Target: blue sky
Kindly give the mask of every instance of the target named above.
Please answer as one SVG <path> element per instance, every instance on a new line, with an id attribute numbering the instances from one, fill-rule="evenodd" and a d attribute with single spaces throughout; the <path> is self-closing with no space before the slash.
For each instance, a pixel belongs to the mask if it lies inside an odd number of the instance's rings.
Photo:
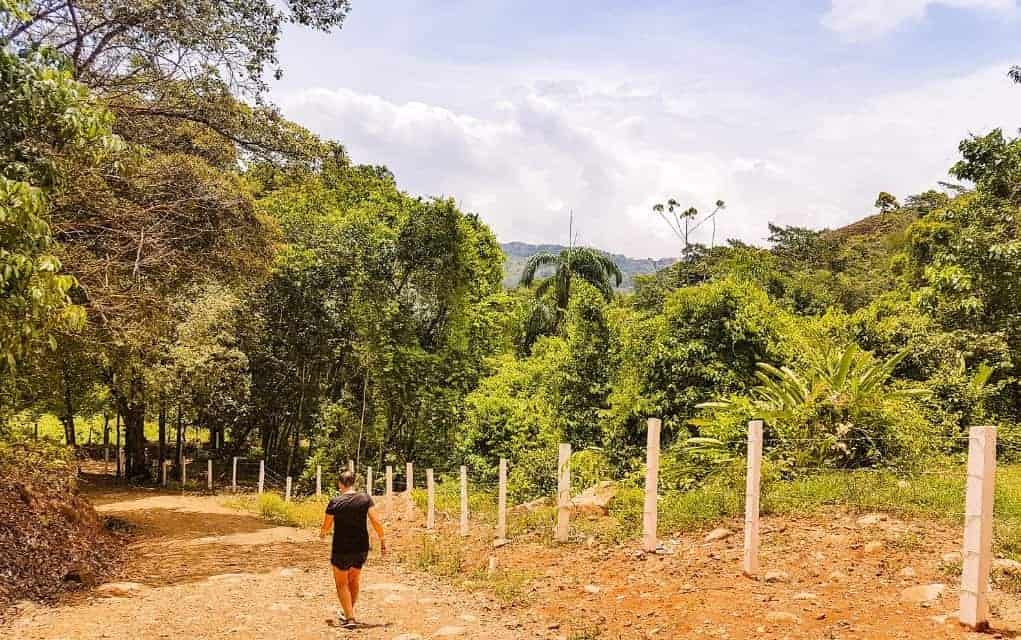
<path id="1" fill-rule="evenodd" d="M 1021 124 L 1021 86 L 1011 85 L 1005 74 L 1011 63 L 1021 63 L 1021 12 L 1013 0 L 859 0 L 744 2 L 465 1 L 356 0 L 344 30 L 330 35 L 289 28 L 280 46 L 285 79 L 274 83 L 272 97 L 293 120 L 346 145 L 354 161 L 388 165 L 408 192 L 451 197 L 484 218 L 503 241 L 566 242 L 568 211 L 574 210 L 582 242 L 635 256 L 676 255 L 678 242 L 650 212 L 652 204 L 669 196 L 705 209 L 719 197 L 728 202 L 716 235 L 761 243 L 769 223 L 836 227 L 868 214 L 879 189 L 902 197 L 936 185 L 954 160 L 960 138 L 998 126 L 1014 133 Z"/>

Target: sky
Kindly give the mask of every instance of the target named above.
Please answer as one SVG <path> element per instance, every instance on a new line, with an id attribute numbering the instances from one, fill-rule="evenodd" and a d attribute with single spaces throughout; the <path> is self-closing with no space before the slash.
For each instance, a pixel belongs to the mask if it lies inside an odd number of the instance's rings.
<path id="1" fill-rule="evenodd" d="M 669 197 L 708 213 L 719 198 L 728 204 L 717 220 L 716 243 L 730 237 L 763 244 L 770 223 L 832 229 L 872 213 L 877 192 L 886 190 L 899 198 L 935 187 L 956 159 L 959 140 L 998 127 L 1013 135 L 1021 125 L 1021 89 L 1005 76 L 1012 63 L 1021 64 L 1021 9 L 1015 0 L 784 0 L 759 1 L 549 0 L 355 0 L 343 29 L 328 35 L 290 26 L 282 36 L 280 58 L 285 76 L 272 84 L 271 97 L 287 116 L 321 135 L 342 142 L 355 162 L 388 166 L 404 190 L 417 195 L 454 198 L 465 210 L 478 213 L 502 241 L 566 243 L 571 211 L 578 243 L 637 257 L 676 256 L 681 243 L 651 209 Z M 709 243 L 712 226 L 704 225 L 694 239 Z"/>

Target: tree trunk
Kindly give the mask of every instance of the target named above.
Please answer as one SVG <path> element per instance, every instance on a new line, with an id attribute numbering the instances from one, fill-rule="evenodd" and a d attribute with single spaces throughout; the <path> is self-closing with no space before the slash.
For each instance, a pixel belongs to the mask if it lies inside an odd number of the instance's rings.
<path id="1" fill-rule="evenodd" d="M 73 447 L 76 446 L 76 439 L 73 403 L 69 377 L 69 373 L 66 361 L 62 361 L 62 377 L 64 402 L 63 413 L 61 417 L 65 432 L 66 445 Z"/>
<path id="2" fill-rule="evenodd" d="M 103 420 L 104 418 L 103 431 L 103 443 L 104 447 L 108 447 L 110 442 L 109 425 L 109 416 L 104 409 Z"/>
<path id="3" fill-rule="evenodd" d="M 159 408 L 158 424 L 159 458 L 159 469 L 163 469 L 166 458 L 167 415 L 166 400 L 161 400 Z"/>
<path id="4" fill-rule="evenodd" d="M 183 427 L 182 410 L 180 405 L 178 403 L 176 421 L 176 454 L 175 463 L 178 467 L 178 476 L 179 478 L 183 477 L 183 470 L 180 468 L 183 461 L 184 446 L 183 439 Z"/>
<path id="5" fill-rule="evenodd" d="M 127 397 L 121 396 L 119 400 L 119 409 L 124 421 L 126 467 L 125 472 L 125 477 L 148 475 L 145 458 L 145 448 L 146 442 L 144 430 L 146 407 L 144 392 L 144 382 L 139 374 L 132 378 L 130 391 Z"/>
<path id="6" fill-rule="evenodd" d="M 119 412 L 116 415 L 116 444 L 115 448 L 116 466 L 116 478 L 120 479 L 122 477 L 121 458 L 120 454 L 121 446 L 121 416 Z"/>

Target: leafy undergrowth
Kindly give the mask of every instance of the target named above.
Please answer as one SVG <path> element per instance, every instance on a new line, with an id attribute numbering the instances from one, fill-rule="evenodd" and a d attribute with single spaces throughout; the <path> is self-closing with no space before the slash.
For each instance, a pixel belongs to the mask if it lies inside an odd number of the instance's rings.
<path id="1" fill-rule="evenodd" d="M 121 559 L 122 541 L 108 531 L 90 503 L 78 494 L 75 459 L 68 448 L 41 441 L 0 442 L 0 577 L 0 615 L 12 603 L 21 600 L 49 601 L 63 591 L 96 584 L 116 570 Z"/>

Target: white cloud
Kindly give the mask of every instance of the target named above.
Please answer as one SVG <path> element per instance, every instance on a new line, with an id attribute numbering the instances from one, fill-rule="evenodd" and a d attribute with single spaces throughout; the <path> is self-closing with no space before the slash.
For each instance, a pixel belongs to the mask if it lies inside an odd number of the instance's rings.
<path id="1" fill-rule="evenodd" d="M 983 132 L 998 125 L 1010 129 L 1021 111 L 1021 91 L 1004 78 L 1005 62 L 962 77 L 938 78 L 908 89 L 860 99 L 856 104 L 835 105 L 823 98 L 807 103 L 803 96 L 789 98 L 686 91 L 668 91 L 604 79 L 587 83 L 567 74 L 560 81 L 492 90 L 493 99 L 469 113 L 422 102 L 393 100 L 348 89 L 307 89 L 278 99 L 287 116 L 345 144 L 355 161 L 390 166 L 402 187 L 417 194 L 454 196 L 466 209 L 479 212 L 503 241 L 566 242 L 568 211 L 573 210 L 584 243 L 637 256 L 674 255 L 678 242 L 649 210 L 655 202 L 671 195 L 707 210 L 718 197 L 729 204 L 719 223 L 717 242 L 730 236 L 760 242 L 770 221 L 819 227 L 841 225 L 869 213 L 876 193 L 883 189 L 901 197 L 934 186 L 955 160 L 957 142 L 971 132 Z M 709 241 L 708 227 L 699 239 Z"/>
<path id="2" fill-rule="evenodd" d="M 852 40 L 863 40 L 880 36 L 893 30 L 904 22 L 922 20 L 929 8 L 938 5 L 950 8 L 1007 11 L 1014 9 L 1016 5 L 1015 0 L 831 0 L 830 11 L 821 19 L 824 26 L 843 35 Z"/>

